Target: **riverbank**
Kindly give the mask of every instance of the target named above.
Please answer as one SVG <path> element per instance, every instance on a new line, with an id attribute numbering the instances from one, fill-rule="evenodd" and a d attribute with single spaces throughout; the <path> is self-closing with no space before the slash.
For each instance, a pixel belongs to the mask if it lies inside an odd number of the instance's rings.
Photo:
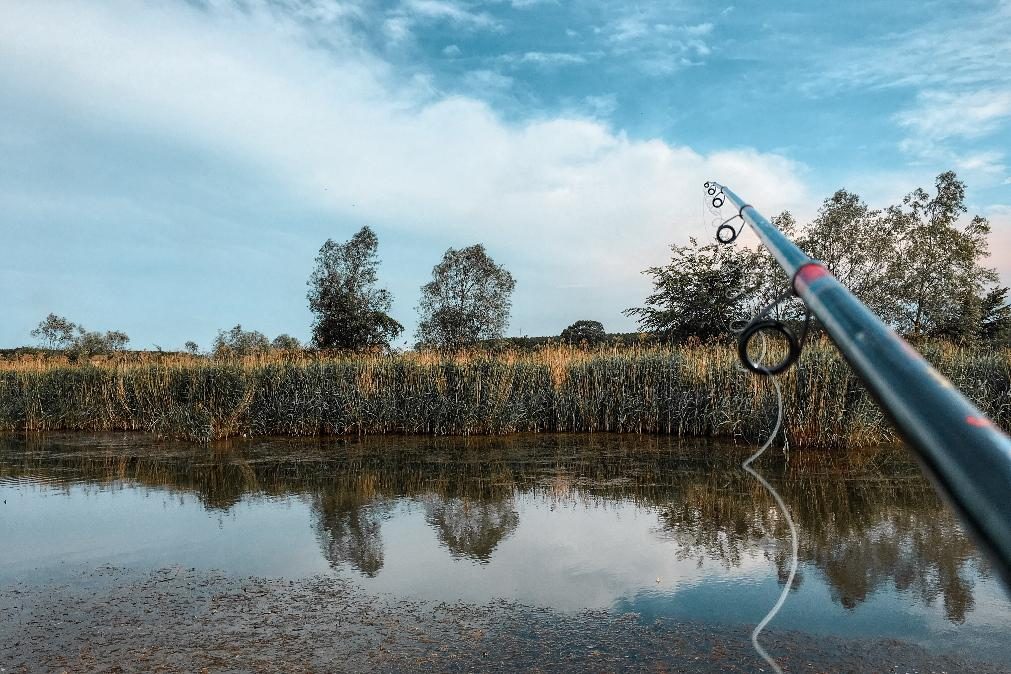
<path id="1" fill-rule="evenodd" d="M 6 672 L 67 671 L 142 671 L 401 672 L 528 671 L 757 672 L 765 667 L 749 645 L 750 626 L 730 627 L 661 619 L 647 622 L 638 615 L 596 611 L 566 613 L 503 601 L 480 605 L 375 598 L 360 592 L 352 583 L 327 575 L 295 581 L 233 576 L 176 567 L 142 573 L 104 566 L 69 583 L 19 584 L 0 589 L 0 662 Z M 786 672 L 1008 672 L 1007 666 L 930 654 L 918 646 L 894 640 L 846 639 L 771 629 L 762 640 Z"/>
<path id="2" fill-rule="evenodd" d="M 74 365 L 59 359 L 26 359 L 0 362 L 0 431 L 142 431 L 199 442 L 232 437 L 400 434 L 493 435 L 526 432 L 614 432 L 721 438 L 753 442 L 769 431 L 776 414 L 774 392 L 767 382 L 741 370 L 733 347 L 665 347 L 588 350 L 555 346 L 528 352 L 482 353 L 447 356 L 423 353 L 345 356 L 298 353 L 224 362 L 181 356 L 139 361 L 116 359 Z M 785 400 L 785 432 L 792 446 L 866 446 L 896 440 L 893 429 L 832 345 L 825 342 L 808 344 L 797 367 L 781 377 Z M 1002 427 L 1011 429 L 1011 350 L 962 349 L 944 345 L 927 345 L 923 353 Z"/>

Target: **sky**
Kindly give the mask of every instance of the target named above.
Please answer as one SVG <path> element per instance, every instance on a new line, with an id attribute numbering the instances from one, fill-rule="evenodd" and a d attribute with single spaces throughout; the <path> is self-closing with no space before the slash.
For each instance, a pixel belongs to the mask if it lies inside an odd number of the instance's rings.
<path id="1" fill-rule="evenodd" d="M 394 294 L 393 316 L 408 328 L 396 345 L 412 343 L 420 290 L 446 249 L 480 243 L 517 278 L 509 335 L 552 335 L 578 319 L 600 320 L 609 332 L 635 329 L 621 310 L 641 304 L 651 285 L 641 270 L 669 259 L 670 245 L 712 235 L 701 206 L 702 182 L 718 178 L 770 217 L 788 208 L 805 222 L 837 188 L 853 190 L 875 207 L 884 207 L 951 168 L 967 183 L 970 210 L 991 220 L 991 263 L 1011 282 L 1011 2 L 645 2 L 532 0 L 90 0 L 6 0 L 0 4 L 0 284 L 0 348 L 35 343 L 28 332 L 51 311 L 96 330 L 125 330 L 133 348 L 177 350 L 189 339 L 207 349 L 218 330 L 233 326 L 308 339 L 312 320 L 304 294 L 316 253 L 325 239 L 346 240 L 365 224 L 379 234 L 380 282 Z"/>

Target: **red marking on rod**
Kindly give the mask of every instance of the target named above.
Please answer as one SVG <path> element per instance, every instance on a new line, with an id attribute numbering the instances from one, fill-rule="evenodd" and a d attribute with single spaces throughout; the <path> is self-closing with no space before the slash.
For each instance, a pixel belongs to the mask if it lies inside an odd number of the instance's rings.
<path id="1" fill-rule="evenodd" d="M 970 425 L 975 427 L 984 428 L 988 428 L 993 424 L 987 419 L 977 417 L 970 415 L 966 417 L 966 422 Z"/>
<path id="2" fill-rule="evenodd" d="M 804 265 L 798 270 L 797 275 L 798 278 L 806 283 L 810 283 L 819 278 L 825 277 L 830 275 L 828 271 L 822 266 L 816 263 L 809 263 Z"/>
<path id="3" fill-rule="evenodd" d="M 810 286 L 811 283 L 821 278 L 832 276 L 824 267 L 817 263 L 808 263 L 800 267 L 794 277 L 794 288 L 796 289 L 801 283 L 806 286 Z"/>

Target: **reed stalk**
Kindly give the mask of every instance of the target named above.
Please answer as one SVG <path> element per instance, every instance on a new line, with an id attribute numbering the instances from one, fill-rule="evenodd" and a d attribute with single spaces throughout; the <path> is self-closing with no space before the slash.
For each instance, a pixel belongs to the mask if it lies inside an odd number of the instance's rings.
<path id="1" fill-rule="evenodd" d="M 96 431 L 134 430 L 202 442 L 229 437 L 277 435 L 292 436 L 394 434 L 493 435 L 523 432 L 609 432 L 726 438 L 752 443 L 769 431 L 776 413 L 774 392 L 767 382 L 738 368 L 735 349 L 718 346 L 604 348 L 594 351 L 552 345 L 532 352 L 437 354 L 273 354 L 221 363 L 191 356 L 123 357 L 74 365 L 58 358 L 0 360 L 0 430 L 29 432 L 65 430 Z M 892 427 L 830 343 L 816 341 L 808 345 L 797 367 L 781 377 L 786 405 L 785 435 L 792 446 L 864 446 L 896 440 Z M 1011 427 L 1011 350 L 958 348 L 940 344 L 926 346 L 925 355 L 1004 429 Z"/>

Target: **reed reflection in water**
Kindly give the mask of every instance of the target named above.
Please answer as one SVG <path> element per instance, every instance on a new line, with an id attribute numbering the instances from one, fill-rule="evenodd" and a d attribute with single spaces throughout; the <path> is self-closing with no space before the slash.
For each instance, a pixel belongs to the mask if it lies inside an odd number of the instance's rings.
<path id="1" fill-rule="evenodd" d="M 615 606 L 642 612 L 658 611 L 716 621 L 733 614 L 734 602 L 768 604 L 776 593 L 767 578 L 785 582 L 789 538 L 783 521 L 767 493 L 737 467 L 748 448 L 647 437 L 594 435 L 461 439 L 403 438 L 234 441 L 207 449 L 125 436 L 7 437 L 0 439 L 0 487 L 9 490 L 28 484 L 71 492 L 79 485 L 153 489 L 197 497 L 205 511 L 229 513 L 244 503 L 297 499 L 308 507 L 310 526 L 326 564 L 340 573 L 351 573 L 378 591 L 404 592 L 404 584 L 420 578 L 418 592 L 445 599 L 465 567 L 450 565 L 454 560 L 475 566 L 478 580 L 494 578 L 496 565 L 527 563 L 525 574 L 543 564 L 542 584 L 578 574 L 587 579 L 586 598 L 610 592 Z M 792 510 L 800 535 L 801 572 L 794 585 L 795 595 L 812 582 L 811 598 L 824 587 L 836 612 L 857 613 L 883 595 L 916 607 L 919 624 L 935 614 L 950 626 L 963 624 L 983 601 L 980 619 L 994 633 L 1011 634 L 999 618 L 1009 605 L 983 560 L 902 449 L 885 447 L 855 452 L 794 452 L 788 459 L 773 452 L 760 465 Z M 641 578 L 608 588 L 593 587 L 632 570 L 607 566 L 640 554 L 664 554 L 683 566 L 678 586 L 649 587 Z M 621 539 L 618 556 L 603 554 L 611 540 L 645 517 L 651 542 Z M 783 612 L 785 623 L 803 627 L 810 611 L 830 611 L 810 598 Z M 511 597 L 509 582 L 487 582 L 484 598 Z M 448 554 L 443 562 L 425 552 L 434 544 Z M 886 607 L 876 606 L 874 619 L 889 620 Z M 151 563 L 181 563 L 185 560 L 159 559 Z"/>

